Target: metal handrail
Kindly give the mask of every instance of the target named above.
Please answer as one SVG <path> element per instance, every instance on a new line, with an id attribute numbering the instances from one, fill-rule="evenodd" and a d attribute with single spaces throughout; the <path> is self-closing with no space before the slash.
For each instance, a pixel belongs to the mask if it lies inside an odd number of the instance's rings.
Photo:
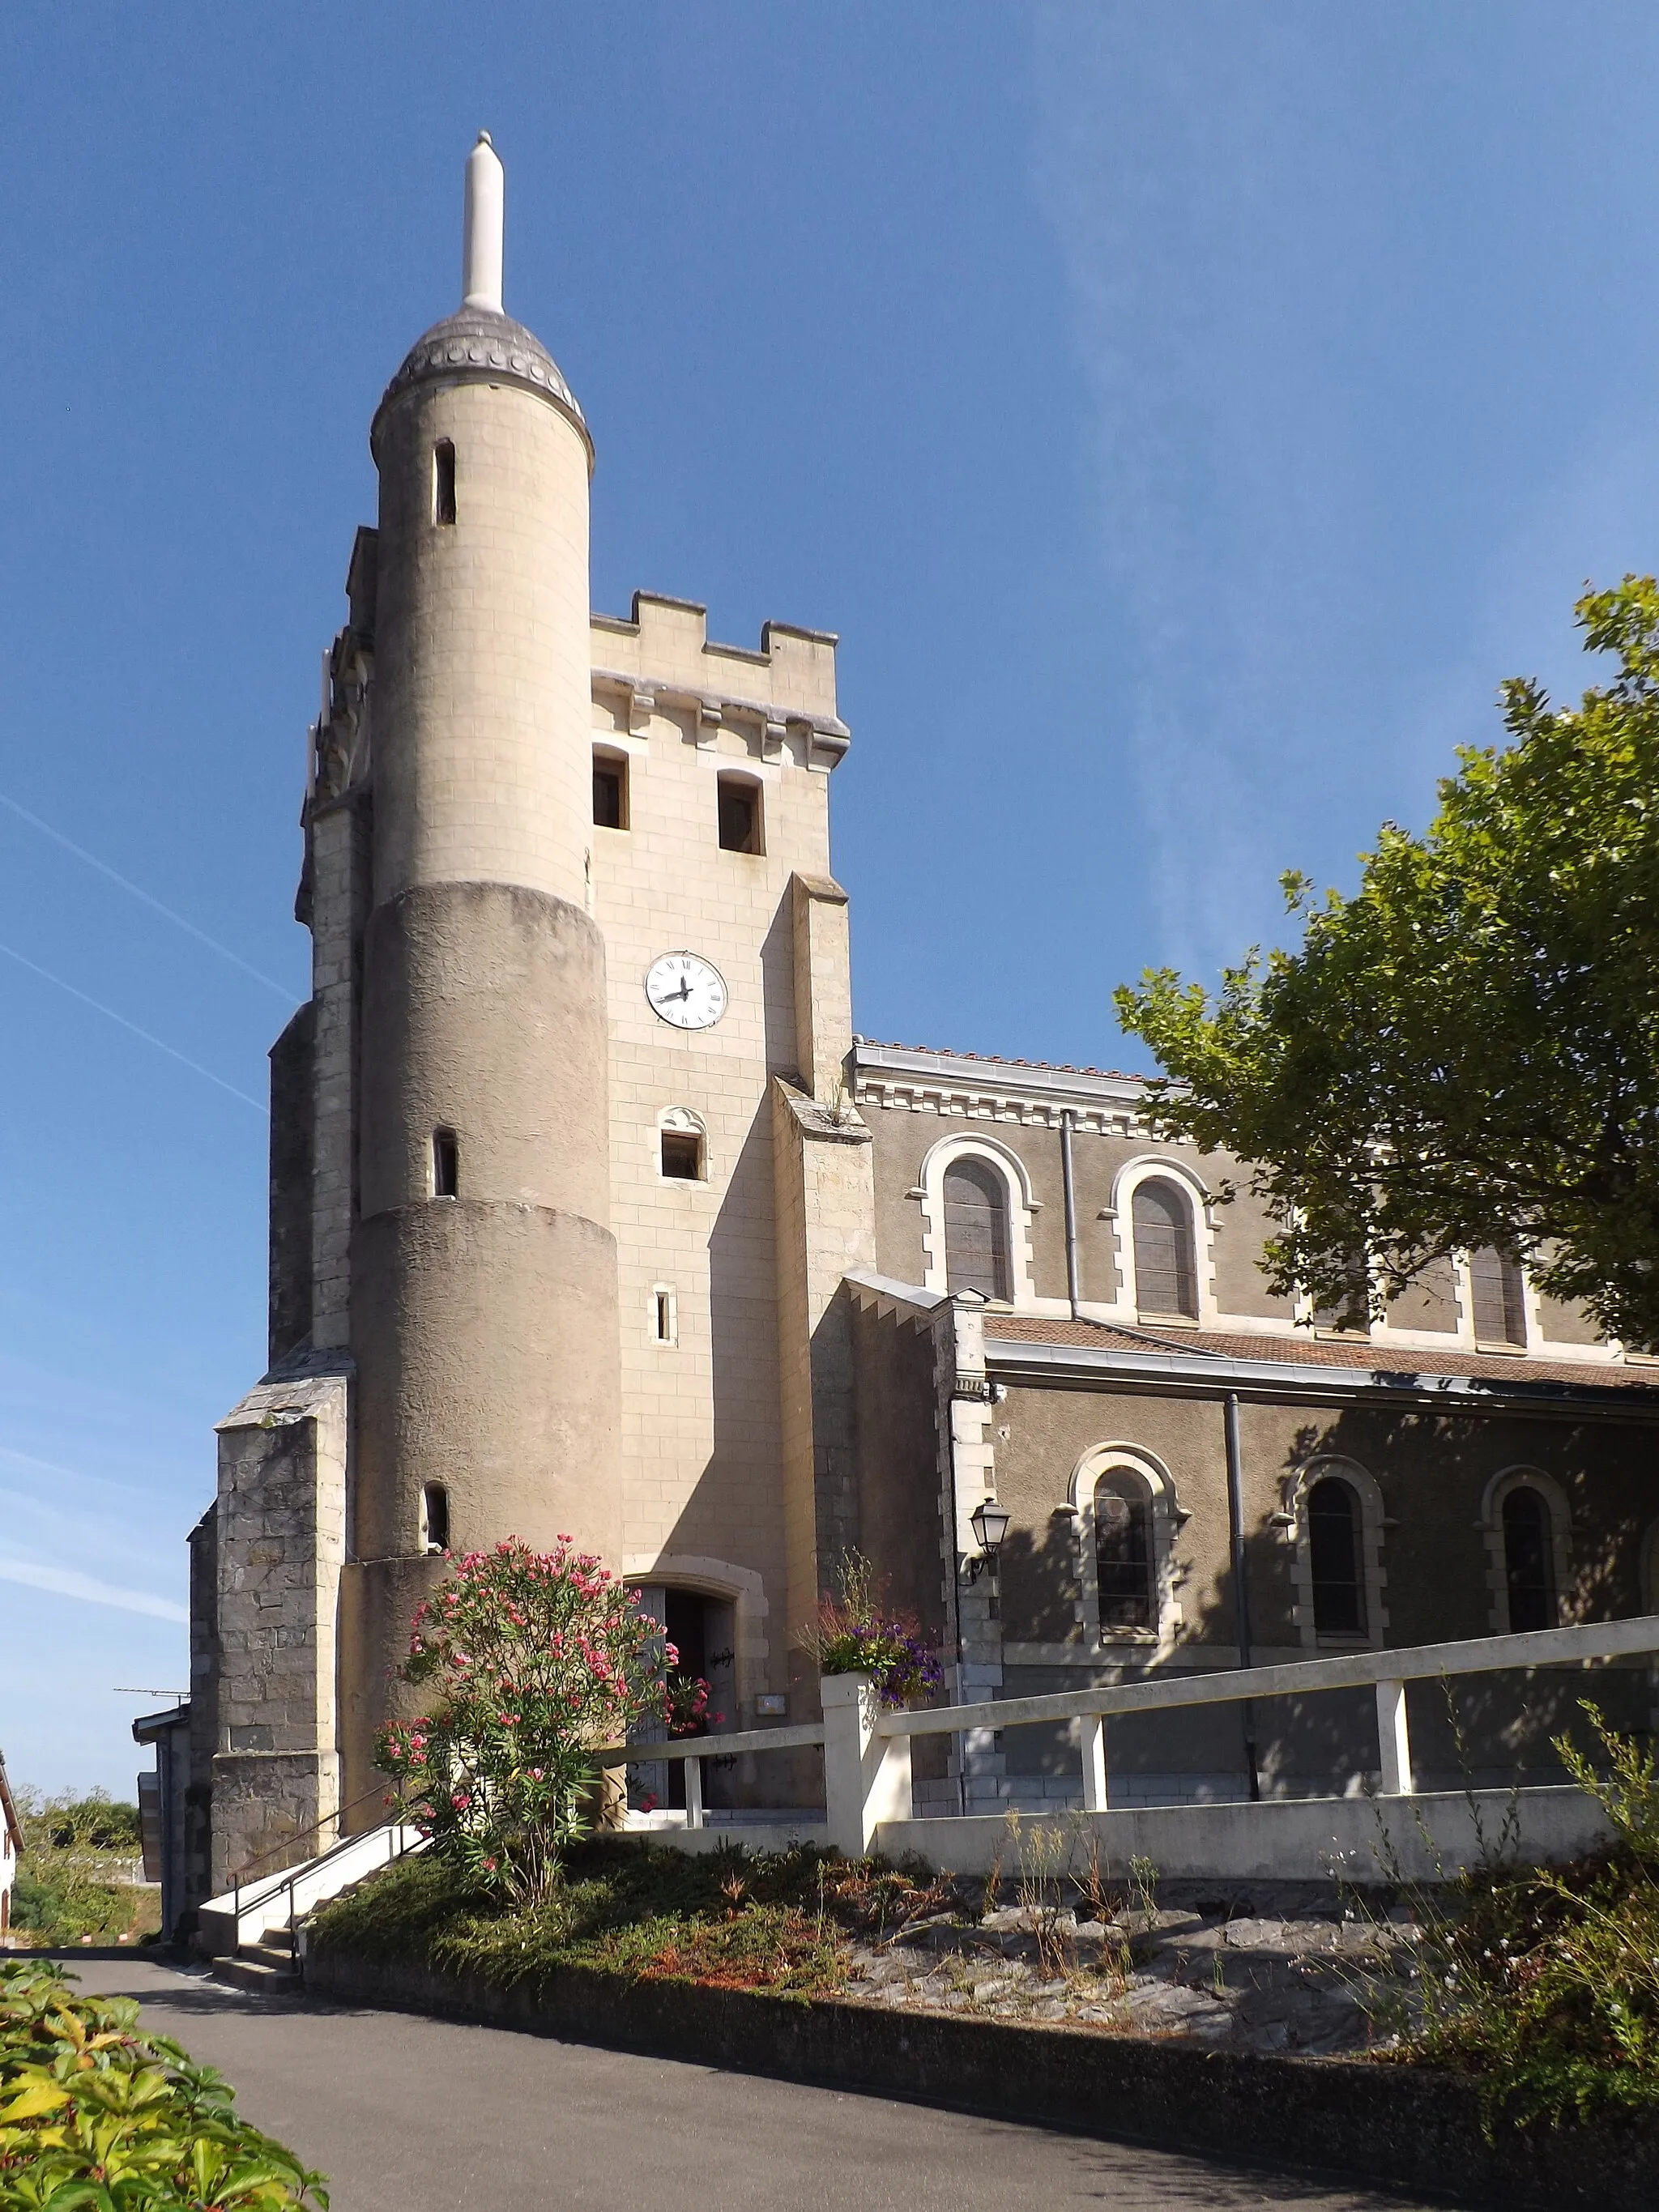
<path id="1" fill-rule="evenodd" d="M 310 1874 L 333 1856 L 362 1840 L 361 1836 L 343 1838 L 327 1852 L 289 1872 L 288 1879 L 272 1894 L 280 1896 L 285 1888 L 288 1897 L 287 1931 L 290 1953 L 297 1951 L 296 1934 L 295 1887 L 301 1875 Z M 404 1841 L 385 1863 L 394 1864 L 409 1853 L 413 1846 Z M 411 1824 L 398 1821 L 400 1831 Z M 240 1928 L 238 1924 L 237 1939 L 240 1947 Z"/>
<path id="2" fill-rule="evenodd" d="M 308 1828 L 297 1832 L 280 1845 L 276 1845 L 246 1863 L 234 1879 L 232 1887 L 234 1908 L 239 1926 L 242 1889 L 254 1887 L 266 1877 L 253 1870 L 322 1832 L 325 1827 L 340 1822 L 347 1814 L 374 1799 L 384 1800 L 385 1790 L 383 1784 L 319 1819 Z M 326 1857 L 342 1842 L 356 1838 L 337 1838 L 335 1845 L 316 1857 Z M 271 1874 L 279 1874 L 286 1869 L 273 1866 Z M 271 1893 L 273 1896 L 280 1893 L 281 1884 Z"/>

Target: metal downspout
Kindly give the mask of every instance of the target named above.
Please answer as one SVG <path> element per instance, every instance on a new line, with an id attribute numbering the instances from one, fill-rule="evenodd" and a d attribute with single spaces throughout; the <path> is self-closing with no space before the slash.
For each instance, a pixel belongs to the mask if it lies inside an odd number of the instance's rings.
<path id="1" fill-rule="evenodd" d="M 1073 1113 L 1067 1108 L 1060 1112 L 1060 1127 L 1063 1187 L 1067 1285 L 1071 1318 L 1074 1321 L 1080 1319 L 1080 1297 L 1079 1244 L 1073 1156 Z"/>
<path id="2" fill-rule="evenodd" d="M 1240 1668 L 1248 1669 L 1252 1664 L 1252 1637 L 1242 1500 L 1242 1449 L 1239 1423 L 1239 1401 L 1237 1392 L 1227 1392 L 1224 1403 L 1231 1553 Z M 1242 1706 L 1244 1753 L 1247 1760 L 1249 1801 L 1260 1802 L 1259 1765 L 1253 1703 L 1246 1698 Z"/>

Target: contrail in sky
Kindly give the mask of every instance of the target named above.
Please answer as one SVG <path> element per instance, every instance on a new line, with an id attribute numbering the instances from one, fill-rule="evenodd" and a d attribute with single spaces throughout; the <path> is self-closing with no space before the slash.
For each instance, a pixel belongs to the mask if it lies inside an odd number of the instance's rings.
<path id="1" fill-rule="evenodd" d="M 264 1115 L 269 1115 L 267 1106 L 107 1006 L 2 942 L 0 951 L 29 971 L 52 983 L 247 1104 Z"/>
<path id="2" fill-rule="evenodd" d="M 57 1569 L 0 1556 L 0 1580 L 36 1588 L 52 1594 L 179 1624 L 188 1621 L 187 1610 L 177 1602 L 108 1584 L 76 1571 Z"/>
<path id="3" fill-rule="evenodd" d="M 3 793 L 0 793 L 0 804 L 57 843 L 289 1003 L 295 1003 L 295 991 L 264 975 L 226 946 Z"/>

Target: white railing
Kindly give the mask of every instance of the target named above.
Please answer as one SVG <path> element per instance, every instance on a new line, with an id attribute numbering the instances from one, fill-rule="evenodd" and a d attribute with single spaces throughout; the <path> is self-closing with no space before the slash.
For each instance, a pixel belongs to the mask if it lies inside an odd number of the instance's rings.
<path id="1" fill-rule="evenodd" d="M 1276 1666 L 1181 1674 L 1054 1694 L 908 1711 L 884 1711 L 867 1676 L 846 1674 L 823 1679 L 823 1723 L 613 1748 L 599 1755 L 606 1765 L 668 1759 L 685 1762 L 687 1827 L 704 1826 L 703 1759 L 822 1745 L 829 1839 L 850 1856 L 866 1854 L 881 1824 L 910 1818 L 910 1739 L 1060 1722 L 1078 1722 L 1084 1809 L 1103 1814 L 1109 1805 L 1104 1724 L 1110 1717 L 1366 1687 L 1375 1690 L 1382 1797 L 1410 1797 L 1415 1790 L 1407 1705 L 1407 1683 L 1498 1672 L 1595 1665 L 1617 1659 L 1659 1658 L 1659 1615 L 1633 1620 L 1409 1648 L 1372 1650 Z"/>
<path id="2" fill-rule="evenodd" d="M 684 1768 L 686 1828 L 700 1831 L 706 1824 L 702 1765 L 705 1759 L 724 1759 L 744 1753 L 824 1746 L 827 1736 L 824 1722 L 771 1729 L 650 1741 L 605 1748 L 594 1755 L 600 1765 L 653 1765 L 665 1761 L 683 1763 Z"/>

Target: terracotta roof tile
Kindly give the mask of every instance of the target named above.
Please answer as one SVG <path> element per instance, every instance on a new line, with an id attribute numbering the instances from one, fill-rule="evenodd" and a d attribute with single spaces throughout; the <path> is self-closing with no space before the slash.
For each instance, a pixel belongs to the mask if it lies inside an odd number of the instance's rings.
<path id="1" fill-rule="evenodd" d="M 1166 1328 L 1140 1329 L 1094 1322 L 987 1312 L 984 1325 L 987 1336 L 999 1340 L 1077 1346 L 1120 1352 L 1183 1352 L 1225 1359 L 1365 1370 L 1376 1372 L 1472 1376 L 1490 1382 L 1650 1390 L 1659 1389 L 1659 1368 L 1548 1360 L 1394 1346 L 1361 1340 Z"/>

